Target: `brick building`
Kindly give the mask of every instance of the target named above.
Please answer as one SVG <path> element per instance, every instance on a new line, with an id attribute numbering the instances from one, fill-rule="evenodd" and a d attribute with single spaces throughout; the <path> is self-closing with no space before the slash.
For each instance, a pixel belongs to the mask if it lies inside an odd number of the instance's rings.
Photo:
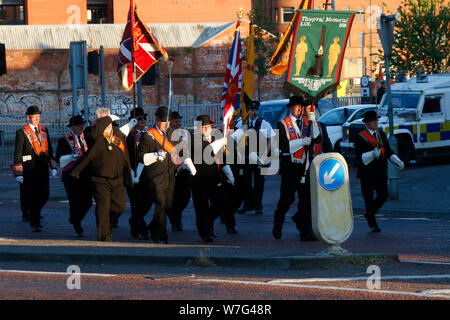
<path id="1" fill-rule="evenodd" d="M 71 86 L 68 68 L 68 50 L 70 41 L 86 40 L 90 51 L 98 49 L 100 45 L 104 45 L 108 106 L 130 103 L 131 93 L 123 91 L 118 81 L 116 59 L 130 0 L 61 0 L 55 1 L 33 0 L 0 0 L 0 25 L 0 41 L 6 44 L 8 74 L 0 78 L 0 113 L 21 112 L 31 103 L 36 103 L 46 111 L 71 109 Z M 253 0 L 208 0 L 208 6 L 201 0 L 166 0 L 163 6 L 154 0 L 135 0 L 140 15 L 170 54 L 175 57 L 174 72 L 174 103 L 219 103 L 226 62 L 233 35 L 237 9 L 242 6 L 247 14 L 251 8 Z M 381 11 L 383 0 L 359 0 L 347 5 L 336 3 L 336 9 L 361 11 L 365 13 L 357 18 L 354 24 L 342 74 L 343 78 L 359 79 L 362 72 L 362 32 L 366 32 L 365 63 L 370 64 L 370 52 L 375 53 L 378 48 L 378 38 L 375 27 L 375 18 Z M 143 86 L 143 105 L 167 105 L 167 67 L 162 63 L 159 67 L 160 76 L 155 86 Z M 286 8 L 296 8 L 300 1 L 274 0 L 266 2 L 279 31 L 286 27 L 291 13 Z M 282 90 L 283 78 L 270 75 L 262 78 L 262 100 L 286 97 L 288 93 Z M 90 106 L 99 106 L 100 88 L 98 76 L 89 75 Z M 390 4 L 389 10 L 393 13 L 399 0 L 383 1 Z M 248 24 L 244 22 L 241 33 L 246 37 Z M 315 1 L 314 7 L 321 8 L 323 1 Z"/>

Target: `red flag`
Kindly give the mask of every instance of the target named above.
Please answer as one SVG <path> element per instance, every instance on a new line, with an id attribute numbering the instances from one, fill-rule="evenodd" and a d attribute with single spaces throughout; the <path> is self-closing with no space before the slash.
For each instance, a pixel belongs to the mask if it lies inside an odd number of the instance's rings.
<path id="1" fill-rule="evenodd" d="M 135 9 L 133 4 L 133 0 L 130 0 L 130 8 L 128 16 L 128 21 L 125 28 L 120 46 L 120 49 L 118 59 L 118 69 L 123 88 L 128 91 L 133 87 L 134 81 L 138 81 L 150 67 L 162 57 L 164 61 L 168 60 L 168 55 L 165 49 L 161 46 L 156 38 L 149 30 L 140 18 Z M 135 72 L 135 76 L 133 76 L 133 62 L 134 60 Z"/>
<path id="2" fill-rule="evenodd" d="M 242 61 L 241 44 L 239 28 L 240 20 L 236 27 L 235 37 L 231 48 L 227 64 L 225 77 L 223 85 L 221 107 L 222 107 L 224 130 L 224 135 L 226 135 L 229 127 L 229 123 L 235 110 L 240 108 L 240 96 L 242 85 Z"/>

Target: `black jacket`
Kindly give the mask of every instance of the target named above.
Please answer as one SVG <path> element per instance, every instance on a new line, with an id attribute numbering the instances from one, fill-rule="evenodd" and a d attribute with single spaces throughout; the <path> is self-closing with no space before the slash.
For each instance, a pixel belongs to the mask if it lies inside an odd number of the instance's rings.
<path id="1" fill-rule="evenodd" d="M 144 181 L 150 184 L 153 189 L 158 188 L 165 189 L 169 186 L 169 182 L 173 179 L 175 179 L 176 170 L 176 166 L 172 160 L 171 155 L 167 153 L 165 159 L 162 161 L 157 160 L 156 162 L 148 166 L 145 166 L 142 173 Z M 138 162 L 143 162 L 143 158 L 146 153 L 158 152 L 162 150 L 162 146 L 158 143 L 150 133 L 146 133 L 142 138 L 137 149 L 137 156 Z M 178 141 L 171 140 L 173 130 L 169 127 L 167 130 L 167 140 L 174 146 L 180 142 Z"/>
<path id="2" fill-rule="evenodd" d="M 23 177 L 49 176 L 49 161 L 54 160 L 53 153 L 53 149 L 50 141 L 50 137 L 46 128 L 44 128 L 47 135 L 48 149 L 48 156 L 43 153 L 39 155 L 36 154 L 23 129 L 23 128 L 16 131 L 15 145 L 14 158 L 14 164 L 23 164 Z M 31 157 L 28 161 L 27 159 Z"/>
<path id="3" fill-rule="evenodd" d="M 139 162 L 136 155 L 137 153 L 137 148 L 138 146 L 136 140 L 136 129 L 132 129 L 127 137 L 126 142 L 130 160 L 131 168 L 136 171 L 137 163 Z M 141 141 L 143 140 L 143 136 L 148 134 L 144 131 L 141 135 Z"/>
<path id="4" fill-rule="evenodd" d="M 73 154 L 73 150 L 69 143 L 68 142 L 65 136 L 61 138 L 58 141 L 55 157 L 56 162 L 59 163 L 62 156 L 69 155 Z M 71 169 L 62 173 L 61 177 L 63 182 L 69 177 L 71 172 L 72 172 L 73 168 L 71 168 Z M 86 172 L 88 171 L 84 171 L 80 174 L 84 177 L 82 178 L 86 178 Z M 84 158 L 82 156 L 81 158 L 76 161 L 79 162 Z"/>
<path id="5" fill-rule="evenodd" d="M 94 143 L 93 144 L 83 158 L 71 172 L 71 176 L 79 176 L 83 170 L 87 170 L 88 174 L 91 178 L 96 177 L 111 179 L 118 179 L 122 178 L 126 185 L 132 185 L 129 154 L 126 145 L 126 138 L 119 128 L 113 125 L 113 134 L 123 142 L 125 147 L 125 152 L 115 145 L 110 145 L 103 136 L 103 133 L 107 126 L 112 123 L 110 116 L 103 118 L 97 119 L 95 126 L 89 127 L 89 133 L 90 137 Z M 109 150 L 109 145 L 113 150 Z"/>
<path id="6" fill-rule="evenodd" d="M 212 152 L 213 150 L 208 141 L 204 140 L 202 135 L 198 133 L 193 133 L 191 140 L 191 157 L 197 171 L 196 175 L 192 177 L 192 187 L 216 187 L 221 181 L 221 168 L 223 164 L 223 155 L 221 155 L 222 150 L 214 157 Z M 210 155 L 208 163 L 204 159 L 203 155 Z M 195 144 L 201 142 L 201 152 L 199 147 L 195 148 Z M 221 164 L 216 163 L 218 162 L 213 158 L 222 159 Z M 195 150 L 198 148 L 200 150 Z"/>
<path id="7" fill-rule="evenodd" d="M 366 179 L 379 178 L 387 179 L 387 161 L 394 153 L 390 146 L 384 131 L 378 130 L 383 145 L 385 149 L 385 156 L 383 156 L 370 162 L 367 166 L 363 164 L 362 159 L 362 154 L 373 150 L 374 148 L 371 144 L 364 139 L 360 134 L 356 135 L 355 142 L 355 150 L 356 158 L 358 165 L 357 177 L 361 179 L 368 178 Z"/>

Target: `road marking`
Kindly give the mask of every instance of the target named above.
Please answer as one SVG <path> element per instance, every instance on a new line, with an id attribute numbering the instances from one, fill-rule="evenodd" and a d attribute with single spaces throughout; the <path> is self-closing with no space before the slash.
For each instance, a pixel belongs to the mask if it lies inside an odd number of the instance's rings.
<path id="1" fill-rule="evenodd" d="M 73 273 L 61 272 L 55 272 L 35 271 L 15 270 L 4 270 L 0 269 L 0 274 L 1 272 L 6 273 L 15 273 L 32 274 L 51 275 L 70 275 Z M 80 273 L 80 276 L 89 276 L 108 277 L 113 277 L 117 275 L 110 274 L 106 274 L 88 273 Z"/>
<path id="2" fill-rule="evenodd" d="M 401 261 L 401 263 L 409 263 L 424 264 L 428 264 L 445 265 L 450 265 L 450 262 L 443 262 L 427 261 L 409 261 L 405 260 L 407 261 Z"/>
<path id="3" fill-rule="evenodd" d="M 425 290 L 418 293 L 421 293 L 435 295 L 443 294 L 445 295 L 449 295 L 450 297 L 450 289 L 428 289 L 430 290 Z"/>
<path id="4" fill-rule="evenodd" d="M 256 285 L 270 286 L 283 287 L 288 287 L 310 289 L 326 290 L 343 291 L 350 291 L 372 293 L 388 294 L 397 295 L 402 295 L 420 297 L 427 297 L 434 298 L 438 297 L 443 298 L 450 299 L 450 296 L 445 295 L 431 294 L 412 292 L 395 291 L 385 290 L 375 290 L 355 288 L 350 288 L 331 286 L 315 286 L 311 285 L 289 284 L 274 283 L 262 282 L 258 282 L 234 280 L 210 279 L 198 279 L 193 281 L 202 282 L 229 283 L 239 284 Z"/>
<path id="5" fill-rule="evenodd" d="M 352 277 L 330 278 L 316 278 L 294 279 L 278 279 L 269 281 L 266 283 L 291 283 L 314 282 L 324 282 L 347 281 L 352 281 L 367 280 L 368 278 L 366 275 L 361 277 Z M 400 276 L 381 276 L 381 280 L 404 280 L 427 279 L 445 279 L 450 278 L 450 274 L 446 274 L 442 275 L 423 275 L 404 276 L 406 275 Z"/>

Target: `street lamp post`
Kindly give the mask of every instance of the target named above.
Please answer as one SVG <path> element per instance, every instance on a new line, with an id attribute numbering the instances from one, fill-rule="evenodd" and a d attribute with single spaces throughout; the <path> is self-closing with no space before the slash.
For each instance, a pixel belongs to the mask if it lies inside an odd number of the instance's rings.
<path id="1" fill-rule="evenodd" d="M 387 90 L 386 91 L 386 100 L 388 103 L 389 131 L 388 141 L 395 154 L 398 150 L 397 141 L 394 134 L 393 111 L 391 91 L 390 70 L 390 59 L 392 55 L 393 31 L 396 19 L 396 15 L 391 15 L 387 16 L 382 14 L 379 19 L 379 24 L 377 24 L 377 30 L 381 40 L 384 52 L 385 65 Z M 398 200 L 399 196 L 398 178 L 398 170 L 388 161 L 388 172 L 389 194 L 391 200 Z"/>

